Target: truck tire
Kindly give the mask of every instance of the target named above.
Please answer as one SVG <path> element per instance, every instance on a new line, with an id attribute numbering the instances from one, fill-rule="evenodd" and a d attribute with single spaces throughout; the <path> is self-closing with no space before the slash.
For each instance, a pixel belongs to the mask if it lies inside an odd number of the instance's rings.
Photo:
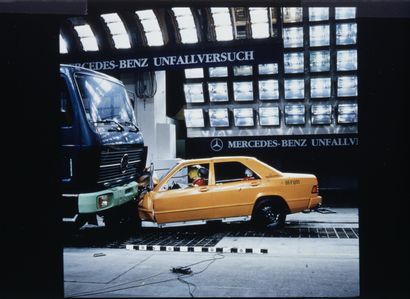
<path id="1" fill-rule="evenodd" d="M 141 220 L 139 219 L 138 212 L 137 203 L 134 201 L 123 205 L 114 210 L 110 211 L 103 217 L 105 225 L 107 229 L 113 232 L 119 232 L 119 231 L 131 233 L 136 233 L 139 229 L 141 225 Z"/>
<path id="2" fill-rule="evenodd" d="M 257 204 L 254 209 L 254 213 L 252 217 L 253 224 L 260 229 L 273 228 L 277 229 L 283 227 L 286 217 L 286 212 L 284 208 L 281 204 L 270 201 L 272 200 L 265 199 L 258 203 Z"/>

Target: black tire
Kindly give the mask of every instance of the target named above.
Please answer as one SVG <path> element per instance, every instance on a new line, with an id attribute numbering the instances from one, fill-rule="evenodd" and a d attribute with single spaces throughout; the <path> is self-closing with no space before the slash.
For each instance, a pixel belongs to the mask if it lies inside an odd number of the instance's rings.
<path id="1" fill-rule="evenodd" d="M 138 214 L 137 202 L 133 201 L 129 203 L 114 210 L 110 211 L 103 217 L 105 225 L 109 231 L 114 232 L 119 232 L 136 233 L 140 229 L 141 225 L 141 221 Z"/>
<path id="2" fill-rule="evenodd" d="M 260 229 L 273 228 L 275 229 L 283 227 L 285 222 L 286 216 L 286 211 L 282 204 L 272 202 L 271 200 L 264 200 L 255 205 L 254 213 L 252 217 L 253 223 L 256 227 Z"/>

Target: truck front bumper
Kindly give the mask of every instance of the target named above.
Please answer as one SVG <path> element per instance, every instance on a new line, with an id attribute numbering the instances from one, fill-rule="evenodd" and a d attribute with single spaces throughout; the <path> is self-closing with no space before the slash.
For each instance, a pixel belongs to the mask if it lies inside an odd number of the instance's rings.
<path id="1" fill-rule="evenodd" d="M 130 182 L 130 183 L 123 185 L 96 192 L 88 193 L 82 193 L 78 195 L 78 213 L 81 214 L 99 213 L 104 211 L 124 204 L 125 203 L 129 202 L 135 198 L 138 192 L 138 186 L 136 182 Z M 105 204 L 101 205 L 101 198 L 104 198 L 104 203 Z"/>

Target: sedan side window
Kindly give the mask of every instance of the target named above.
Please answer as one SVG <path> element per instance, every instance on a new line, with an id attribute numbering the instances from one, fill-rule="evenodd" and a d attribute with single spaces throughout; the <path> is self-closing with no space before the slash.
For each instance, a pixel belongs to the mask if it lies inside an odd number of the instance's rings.
<path id="1" fill-rule="evenodd" d="M 247 180 L 260 179 L 260 177 L 250 169 L 243 164 L 239 162 L 222 162 L 214 164 L 215 174 L 215 178 L 216 184 L 219 184 L 240 181 Z"/>
<path id="2" fill-rule="evenodd" d="M 183 167 L 178 171 L 161 187 L 160 191 L 191 188 L 190 187 L 204 186 L 208 185 L 209 177 L 209 164 L 194 164 L 196 165 L 191 165 Z"/>

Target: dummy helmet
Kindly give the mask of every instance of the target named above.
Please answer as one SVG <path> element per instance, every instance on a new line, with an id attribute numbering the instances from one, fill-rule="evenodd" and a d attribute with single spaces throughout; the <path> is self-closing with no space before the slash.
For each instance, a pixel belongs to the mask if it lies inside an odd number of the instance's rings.
<path id="1" fill-rule="evenodd" d="M 245 174 L 247 177 L 251 177 L 253 174 L 253 172 L 249 169 L 248 168 L 245 170 Z"/>
<path id="2" fill-rule="evenodd" d="M 199 172 L 199 176 L 203 178 L 206 178 L 208 175 L 208 169 L 204 168 L 206 167 L 202 167 L 197 171 Z"/>

